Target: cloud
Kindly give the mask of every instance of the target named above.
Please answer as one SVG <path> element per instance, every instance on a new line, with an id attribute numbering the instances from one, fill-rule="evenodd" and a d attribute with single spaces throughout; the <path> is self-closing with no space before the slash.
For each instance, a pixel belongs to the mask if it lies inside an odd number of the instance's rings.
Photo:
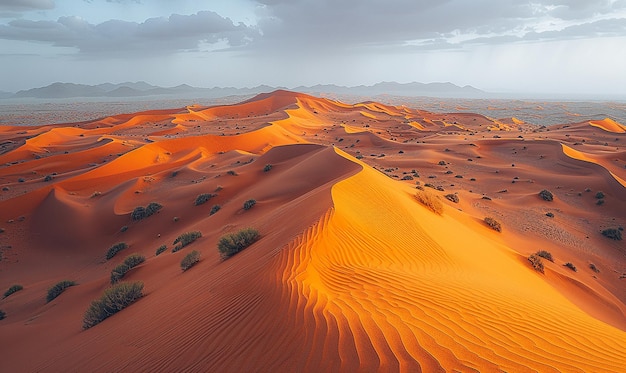
<path id="1" fill-rule="evenodd" d="M 55 6 L 54 1 L 50 0 L 3 0 L 0 3 L 0 11 L 13 11 L 36 10 L 42 10 L 53 9 Z"/>
<path id="2" fill-rule="evenodd" d="M 94 54 L 125 55 L 164 54 L 184 50 L 196 50 L 201 43 L 213 44 L 225 39 L 230 46 L 239 46 L 251 38 L 256 31 L 243 24 L 234 24 L 231 20 L 211 11 L 203 11 L 190 15 L 182 15 L 174 14 L 166 18 L 151 18 L 142 23 L 131 22 L 119 20 L 111 20 L 98 24 L 92 24 L 79 17 L 71 16 L 60 17 L 57 21 L 35 21 L 19 19 L 0 26 L 0 39 L 46 42 L 62 47 L 75 47 L 82 53 L 88 55 Z"/>

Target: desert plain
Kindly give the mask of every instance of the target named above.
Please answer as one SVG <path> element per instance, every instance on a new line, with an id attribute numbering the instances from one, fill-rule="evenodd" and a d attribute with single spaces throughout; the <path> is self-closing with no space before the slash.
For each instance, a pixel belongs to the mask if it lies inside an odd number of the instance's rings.
<path id="1" fill-rule="evenodd" d="M 369 372 L 622 372 L 626 363 L 626 244 L 618 238 L 626 225 L 626 125 L 610 117 L 540 126 L 514 117 L 495 118 L 470 112 L 434 112 L 411 105 L 390 105 L 369 101 L 349 103 L 287 91 L 274 91 L 234 104 L 207 107 L 196 105 L 110 116 L 84 122 L 0 127 L 0 288 L 4 291 L 17 283 L 24 287 L 0 300 L 5 319 L 0 320 L 0 372 L 36 371 Z M 110 285 L 111 271 L 133 252 L 146 258 L 123 276 L 122 282 L 143 282 L 143 297 L 89 329 L 82 328 L 85 311 Z M 225 259 L 217 249 L 220 236 L 253 227 L 261 236 L 247 248 Z M 173 253 L 175 239 L 184 232 L 200 232 L 202 237 Z M 62 279 L 76 282 L 48 303 L 47 290 Z M 133 219 L 135 209 L 157 202 L 162 208 L 144 219 Z M 199 251 L 200 261 L 184 272 L 180 261 L 192 250 Z M 123 242 L 126 248 L 107 260 L 107 249 Z M 552 261 L 535 255 L 540 251 L 551 253 Z M 195 203 L 201 194 L 209 195 L 207 203 Z"/>

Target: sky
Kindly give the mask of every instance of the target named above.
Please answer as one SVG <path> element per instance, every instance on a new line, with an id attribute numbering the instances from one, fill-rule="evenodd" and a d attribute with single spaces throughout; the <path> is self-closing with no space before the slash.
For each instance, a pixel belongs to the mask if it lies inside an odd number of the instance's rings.
<path id="1" fill-rule="evenodd" d="M 227 0 L 0 0 L 0 91 L 14 92 L 58 82 L 97 84 L 108 82 L 142 81 L 161 86 L 185 84 L 201 87 L 252 87 L 263 84 L 288 87 L 319 84 L 370 85 L 383 81 L 410 82 L 451 82 L 460 86 L 469 85 L 490 92 L 626 97 L 626 0 Z"/>

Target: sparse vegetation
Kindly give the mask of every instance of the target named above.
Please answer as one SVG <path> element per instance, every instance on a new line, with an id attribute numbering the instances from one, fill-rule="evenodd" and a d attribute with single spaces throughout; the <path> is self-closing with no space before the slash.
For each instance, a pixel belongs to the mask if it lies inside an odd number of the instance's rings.
<path id="1" fill-rule="evenodd" d="M 541 251 L 537 251 L 535 254 L 540 257 L 550 261 L 551 262 L 555 262 L 551 253 L 545 250 L 539 250 Z"/>
<path id="2" fill-rule="evenodd" d="M 532 266 L 535 270 L 541 273 L 544 273 L 544 265 L 542 260 L 539 256 L 535 254 L 531 254 L 528 258 L 528 259 Z"/>
<path id="3" fill-rule="evenodd" d="M 603 199 L 605 196 L 603 192 L 602 191 L 598 191 L 595 196 L 596 199 Z"/>
<path id="4" fill-rule="evenodd" d="M 187 270 L 199 262 L 200 258 L 200 254 L 198 251 L 194 250 L 193 251 L 189 253 L 182 259 L 180 264 L 183 271 Z"/>
<path id="5" fill-rule="evenodd" d="M 543 189 L 545 190 L 540 191 L 539 194 L 539 195 L 543 200 L 548 201 L 553 201 L 553 195 L 550 191 Z"/>
<path id="6" fill-rule="evenodd" d="M 212 198 L 218 196 L 215 194 L 208 193 L 204 193 L 199 195 L 198 195 L 194 203 L 196 206 L 204 204 Z"/>
<path id="7" fill-rule="evenodd" d="M 485 217 L 484 220 L 485 223 L 494 230 L 498 232 L 501 232 L 502 230 L 501 224 L 496 220 L 493 218 L 489 217 Z"/>
<path id="8" fill-rule="evenodd" d="M 226 172 L 228 173 L 226 174 L 233 176 L 237 176 L 237 174 L 234 170 L 230 170 Z"/>
<path id="9" fill-rule="evenodd" d="M 106 255 L 106 259 L 109 260 L 114 257 L 117 253 L 129 247 L 128 246 L 127 244 L 123 242 L 120 243 L 117 243 L 110 247 L 107 252 Z"/>
<path id="10" fill-rule="evenodd" d="M 180 250 L 186 246 L 190 244 L 202 236 L 201 232 L 197 231 L 193 231 L 191 232 L 186 232 L 180 235 L 174 240 L 173 244 L 176 245 L 172 250 L 172 252 L 176 252 Z"/>
<path id="11" fill-rule="evenodd" d="M 449 194 L 445 195 L 445 198 L 455 203 L 459 203 L 459 199 L 458 195 L 454 194 Z"/>
<path id="12" fill-rule="evenodd" d="M 555 215 L 551 212 L 547 212 L 545 215 L 548 217 L 553 218 L 554 216 Z"/>
<path id="13" fill-rule="evenodd" d="M 567 262 L 563 265 L 566 267 L 570 269 L 575 272 L 577 272 L 577 268 L 576 267 L 573 263 L 569 262 Z"/>
<path id="14" fill-rule="evenodd" d="M 83 321 L 83 329 L 87 329 L 96 325 L 109 317 L 125 308 L 143 296 L 142 291 L 144 286 L 142 282 L 123 282 L 114 285 L 104 291 L 103 295 L 98 299 L 93 301 L 85 313 Z"/>
<path id="15" fill-rule="evenodd" d="M 167 250 L 167 245 L 163 244 L 165 245 L 162 245 L 158 248 L 157 249 L 155 255 L 156 256 L 160 255 L 162 253 Z"/>
<path id="16" fill-rule="evenodd" d="M 263 169 L 264 172 L 268 172 L 272 169 L 273 165 L 271 164 L 266 164 Z"/>
<path id="17" fill-rule="evenodd" d="M 243 209 L 245 210 L 249 210 L 250 209 L 256 204 L 256 200 L 252 199 L 248 199 L 250 200 L 245 201 L 243 205 Z"/>
<path id="18" fill-rule="evenodd" d="M 609 228 L 602 231 L 602 235 L 610 239 L 615 240 L 622 240 L 622 234 L 620 230 L 615 228 Z"/>
<path id="19" fill-rule="evenodd" d="M 594 263 L 590 263 L 589 266 L 589 267 L 593 272 L 597 273 L 601 272 L 600 271 Z"/>
<path id="20" fill-rule="evenodd" d="M 439 161 L 438 164 L 439 165 L 445 166 L 446 164 L 446 162 L 442 160 L 443 161 Z"/>
<path id="21" fill-rule="evenodd" d="M 152 202 L 145 207 L 140 206 L 135 208 L 131 214 L 132 220 L 136 221 L 141 220 L 150 216 L 154 214 L 158 211 L 163 207 L 160 203 Z"/>
<path id="22" fill-rule="evenodd" d="M 221 206 L 219 205 L 214 205 L 213 207 L 212 205 L 211 211 L 210 209 L 209 215 L 212 215 L 219 211 L 221 208 Z"/>
<path id="23" fill-rule="evenodd" d="M 5 298 L 23 289 L 23 286 L 19 284 L 15 284 L 10 287 L 4 292 L 3 298 Z"/>
<path id="24" fill-rule="evenodd" d="M 221 237 L 218 242 L 218 250 L 224 260 L 246 248 L 259 239 L 260 235 L 256 229 L 252 228 L 246 228 L 234 233 L 228 234 Z"/>
<path id="25" fill-rule="evenodd" d="M 6 318 L 6 313 L 2 310 L 0 310 L 0 320 L 2 320 Z"/>
<path id="26" fill-rule="evenodd" d="M 439 215 L 443 214 L 443 204 L 436 195 L 424 190 L 418 190 L 415 197 L 420 203 L 429 209 L 433 212 Z"/>
<path id="27" fill-rule="evenodd" d="M 55 299 L 69 287 L 77 285 L 76 282 L 68 280 L 64 280 L 59 282 L 49 289 L 47 295 L 46 302 L 49 302 Z"/>
<path id="28" fill-rule="evenodd" d="M 122 233 L 127 231 L 128 230 L 128 226 L 124 226 L 120 229 L 120 233 L 121 231 Z"/>
<path id="29" fill-rule="evenodd" d="M 595 204 L 599 206 L 604 204 L 605 200 L 603 199 L 599 199 L 595 202 L 597 203 Z"/>
<path id="30" fill-rule="evenodd" d="M 124 261 L 124 262 L 116 266 L 111 272 L 110 276 L 110 280 L 111 284 L 119 282 L 125 275 L 131 269 L 137 266 L 145 261 L 145 257 L 141 255 L 137 254 L 130 254 Z"/>

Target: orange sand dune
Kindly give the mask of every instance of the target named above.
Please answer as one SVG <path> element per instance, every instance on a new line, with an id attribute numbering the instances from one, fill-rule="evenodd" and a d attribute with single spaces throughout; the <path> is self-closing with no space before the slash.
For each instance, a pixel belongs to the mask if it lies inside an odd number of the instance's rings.
<path id="1" fill-rule="evenodd" d="M 87 122 L 37 127 L 0 127 L 0 289 L 19 283 L 25 289 L 0 300 L 6 318 L 0 321 L 0 371 L 299 371 L 397 371 L 622 372 L 626 358 L 626 260 L 622 242 L 603 237 L 601 230 L 626 226 L 626 196 L 623 125 L 607 120 L 544 128 L 511 119 L 499 121 L 471 113 L 436 113 L 369 102 L 352 105 L 292 92 L 278 91 L 258 96 L 237 105 L 202 107 L 198 106 L 120 115 Z M 109 285 L 110 272 L 126 255 L 137 252 L 147 260 L 124 276 L 124 280 L 145 282 L 144 297 L 91 329 L 81 330 L 83 312 Z M 261 240 L 225 261 L 215 249 L 221 235 L 246 227 L 259 229 Z M 179 252 L 171 253 L 172 243 L 180 233 L 198 230 L 203 236 Z M 78 281 L 52 302 L 44 302 L 47 289 L 63 278 Z M 442 203 L 442 215 L 432 212 L 414 198 L 418 187 Z M 540 249 L 553 253 L 554 262 L 543 259 L 544 273 L 535 272 L 526 257 Z M 155 215 L 133 222 L 130 212 L 153 201 L 163 206 Z M 191 249 L 201 252 L 200 263 L 183 273 L 178 263 Z M 109 246 L 124 241 L 130 247 L 108 261 L 103 257 Z M 493 231 L 482 220 L 488 215 L 502 223 L 502 232 Z M 211 193 L 208 203 L 195 205 L 197 195 Z M 551 202 L 538 197 L 543 188 L 554 194 Z M 257 201 L 250 210 L 242 209 L 249 198 Z M 169 248 L 157 257 L 154 250 L 163 244 Z M 576 272 L 563 265 L 568 262 L 578 267 Z"/>
<path id="2" fill-rule="evenodd" d="M 605 118 L 604 120 L 594 121 L 589 122 L 590 125 L 604 130 L 609 132 L 618 133 L 626 133 L 626 126 L 619 123 L 609 118 Z"/>

